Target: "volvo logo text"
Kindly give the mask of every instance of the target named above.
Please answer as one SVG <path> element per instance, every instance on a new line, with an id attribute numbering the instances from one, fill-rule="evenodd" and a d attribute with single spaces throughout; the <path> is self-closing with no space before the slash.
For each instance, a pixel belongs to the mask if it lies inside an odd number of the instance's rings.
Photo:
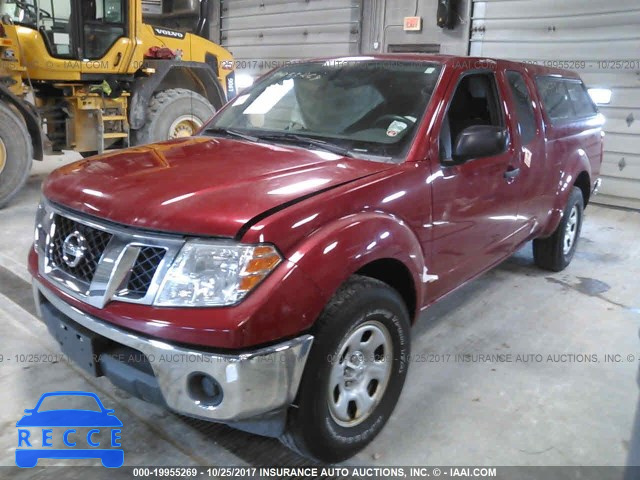
<path id="1" fill-rule="evenodd" d="M 175 38 L 180 39 L 184 39 L 186 35 L 182 32 L 161 28 L 153 27 L 153 29 L 156 34 L 156 35 Z"/>
<path id="2" fill-rule="evenodd" d="M 78 265 L 84 257 L 87 249 L 87 241 L 80 232 L 76 231 L 67 236 L 64 241 L 62 246 L 63 260 L 67 266 L 73 268 L 78 266 Z"/>

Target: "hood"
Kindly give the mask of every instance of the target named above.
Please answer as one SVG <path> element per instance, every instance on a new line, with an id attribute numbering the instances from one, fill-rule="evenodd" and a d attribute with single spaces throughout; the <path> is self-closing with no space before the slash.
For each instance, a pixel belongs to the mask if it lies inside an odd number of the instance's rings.
<path id="1" fill-rule="evenodd" d="M 147 229 L 195 235 L 233 237 L 252 219 L 306 197 L 387 169 L 390 164 L 347 158 L 323 151 L 210 137 L 196 137 L 133 148 L 80 161 L 58 169 L 49 176 L 43 187 L 44 195 L 50 200 L 74 210 L 122 224 Z"/>

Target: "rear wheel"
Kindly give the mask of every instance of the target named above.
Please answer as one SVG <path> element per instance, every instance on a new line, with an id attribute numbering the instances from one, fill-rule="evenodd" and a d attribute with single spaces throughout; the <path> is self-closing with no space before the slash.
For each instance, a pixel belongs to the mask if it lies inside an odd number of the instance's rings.
<path id="1" fill-rule="evenodd" d="M 8 204 L 23 186 L 28 178 L 32 163 L 33 149 L 30 137 L 26 126 L 21 117 L 5 104 L 0 104 L 0 208 Z"/>
<path id="2" fill-rule="evenodd" d="M 215 112 L 214 108 L 206 98 L 192 91 L 185 89 L 171 89 L 156 93 L 150 100 L 146 116 L 146 122 L 143 128 L 133 132 L 133 144 L 139 145 L 172 139 L 191 136 L 196 133 Z"/>
<path id="3" fill-rule="evenodd" d="M 565 208 L 562 219 L 555 232 L 548 238 L 534 240 L 533 245 L 534 260 L 537 266 L 544 269 L 556 272 L 561 271 L 567 267 L 571 261 L 575 253 L 580 235 L 584 211 L 584 201 L 582 193 L 579 188 L 575 187 L 572 190 Z"/>
<path id="4" fill-rule="evenodd" d="M 354 276 L 340 288 L 317 321 L 313 346 L 306 365 L 297 400 L 297 407 L 289 411 L 287 432 L 281 439 L 284 444 L 305 456 L 327 462 L 337 462 L 352 456 L 373 440 L 383 427 L 394 409 L 406 378 L 410 345 L 410 321 L 406 306 L 398 293 L 380 281 L 360 276 Z"/>

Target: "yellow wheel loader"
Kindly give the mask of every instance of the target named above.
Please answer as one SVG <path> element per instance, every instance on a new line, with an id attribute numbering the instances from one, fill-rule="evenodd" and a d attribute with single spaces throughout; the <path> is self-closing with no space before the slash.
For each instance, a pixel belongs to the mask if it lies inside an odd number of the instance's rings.
<path id="1" fill-rule="evenodd" d="M 44 154 L 73 150 L 87 156 L 107 150 L 191 135 L 235 93 L 234 61 L 230 53 L 218 45 L 193 34 L 143 23 L 141 0 L 0 0 L 0 208 L 8 203 L 26 181 L 33 159 L 42 161 Z"/>

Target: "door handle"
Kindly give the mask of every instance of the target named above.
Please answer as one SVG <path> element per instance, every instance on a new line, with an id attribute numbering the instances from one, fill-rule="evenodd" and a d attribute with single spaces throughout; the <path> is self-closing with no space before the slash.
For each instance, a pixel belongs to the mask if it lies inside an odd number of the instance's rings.
<path id="1" fill-rule="evenodd" d="M 512 180 L 516 178 L 520 173 L 520 168 L 514 168 L 510 167 L 504 174 L 504 178 L 508 180 Z"/>

